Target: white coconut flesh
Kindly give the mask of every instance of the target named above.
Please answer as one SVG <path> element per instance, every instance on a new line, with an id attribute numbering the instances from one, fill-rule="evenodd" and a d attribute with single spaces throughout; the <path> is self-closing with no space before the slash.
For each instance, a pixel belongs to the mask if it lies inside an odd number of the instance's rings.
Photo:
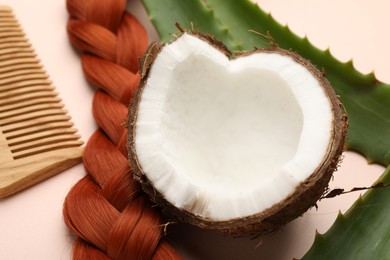
<path id="1" fill-rule="evenodd" d="M 174 42 L 163 47 L 151 67 L 138 107 L 134 142 L 138 164 L 155 189 L 172 205 L 205 219 L 221 221 L 244 217 L 261 212 L 287 197 L 298 185 L 315 172 L 326 156 L 329 144 L 331 143 L 333 114 L 330 100 L 317 79 L 310 71 L 291 57 L 277 53 L 255 53 L 232 60 L 219 50 L 195 36 L 185 34 Z"/>

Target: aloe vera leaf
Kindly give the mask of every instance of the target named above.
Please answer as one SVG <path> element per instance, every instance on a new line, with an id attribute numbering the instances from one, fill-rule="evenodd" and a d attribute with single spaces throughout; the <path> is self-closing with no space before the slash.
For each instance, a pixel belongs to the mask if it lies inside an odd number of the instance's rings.
<path id="1" fill-rule="evenodd" d="M 360 197 L 348 211 L 344 215 L 340 213 L 332 227 L 323 235 L 317 234 L 313 245 L 303 258 L 304 260 L 315 259 L 342 259 L 346 260 L 351 259 L 390 259 L 390 187 L 371 189 Z M 390 165 L 377 182 L 390 183 Z"/>
<path id="2" fill-rule="evenodd" d="M 328 50 L 323 51 L 315 47 L 305 38 L 301 38 L 292 33 L 287 26 L 283 26 L 276 22 L 271 15 L 264 12 L 255 4 L 247 0 L 161 0 L 157 1 L 149 0 L 143 0 L 150 17 L 163 41 L 168 41 L 172 39 L 170 34 L 176 32 L 175 23 L 180 23 L 183 28 L 190 30 L 192 21 L 196 29 L 210 33 L 221 40 L 232 50 L 251 50 L 255 47 L 268 47 L 270 42 L 266 39 L 248 30 L 252 30 L 265 34 L 269 33 L 280 47 L 296 51 L 304 57 L 310 60 L 320 68 L 325 68 L 327 77 L 334 87 L 346 109 L 350 120 L 350 127 L 348 133 L 347 147 L 352 150 L 356 150 L 366 156 L 369 162 L 376 162 L 385 165 L 390 164 L 390 85 L 378 82 L 373 74 L 364 75 L 354 69 L 352 62 L 342 63 L 333 57 Z"/>
<path id="3" fill-rule="evenodd" d="M 154 26 L 159 34 L 161 41 L 168 42 L 172 40 L 174 36 L 172 34 L 178 31 L 175 25 L 177 21 L 183 28 L 190 30 L 192 25 L 197 28 L 202 28 L 202 31 L 206 33 L 210 33 L 218 36 L 218 39 L 224 42 L 230 42 L 228 30 L 221 25 L 215 18 L 213 11 L 197 0 L 180 1 L 170 0 L 155 1 L 151 0 L 143 1 L 144 5 Z M 230 45 L 235 45 L 231 43 Z"/>

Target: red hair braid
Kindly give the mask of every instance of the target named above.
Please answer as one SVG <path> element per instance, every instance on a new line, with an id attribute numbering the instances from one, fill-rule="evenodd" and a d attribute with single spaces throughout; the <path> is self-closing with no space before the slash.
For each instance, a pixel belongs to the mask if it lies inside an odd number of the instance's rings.
<path id="1" fill-rule="evenodd" d="M 95 94 L 93 102 L 93 115 L 100 128 L 91 137 L 86 146 L 83 159 L 87 175 L 73 187 L 65 199 L 63 213 L 65 222 L 77 237 L 73 253 L 73 259 L 178 259 L 182 257 L 163 239 L 163 223 L 160 213 L 151 207 L 150 203 L 141 190 L 139 184 L 134 181 L 128 164 L 126 147 L 127 131 L 124 125 L 127 114 L 127 107 L 140 81 L 138 60 L 147 48 L 147 33 L 141 24 L 130 14 L 125 11 L 126 0 L 67 0 L 67 6 L 70 17 L 68 25 L 69 39 L 74 46 L 82 51 L 82 66 L 87 79 L 93 84 L 100 88 Z"/>

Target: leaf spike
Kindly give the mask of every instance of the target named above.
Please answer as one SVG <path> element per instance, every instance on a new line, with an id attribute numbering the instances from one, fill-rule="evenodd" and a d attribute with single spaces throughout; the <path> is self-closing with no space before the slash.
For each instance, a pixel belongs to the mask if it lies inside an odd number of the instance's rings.
<path id="1" fill-rule="evenodd" d="M 353 68 L 354 67 L 353 62 L 353 61 L 351 58 L 349 61 L 345 62 L 345 65 L 348 67 Z"/>
<path id="2" fill-rule="evenodd" d="M 351 208 L 344 214 L 349 215 L 351 210 L 359 208 L 362 203 L 363 205 L 365 197 L 360 193 L 359 196 L 351 207 Z"/>
<path id="3" fill-rule="evenodd" d="M 250 4 L 256 7 L 259 7 L 257 2 L 251 1 L 249 1 Z"/>
<path id="4" fill-rule="evenodd" d="M 313 244 L 317 243 L 321 243 L 325 238 L 324 239 L 324 234 L 320 233 L 316 228 L 315 233 L 314 240 Z"/>
<path id="5" fill-rule="evenodd" d="M 367 75 L 368 78 L 373 81 L 378 81 L 376 78 L 375 71 L 374 70 L 369 73 Z"/>
<path id="6" fill-rule="evenodd" d="M 268 16 L 271 21 L 274 20 L 275 20 L 271 12 L 270 13 L 269 11 Z"/>
<path id="7" fill-rule="evenodd" d="M 291 30 L 289 26 L 289 24 L 286 24 L 284 27 L 286 31 L 291 32 Z"/>
<path id="8" fill-rule="evenodd" d="M 221 26 L 221 31 L 226 34 L 230 33 L 229 32 L 229 28 L 227 26 L 223 26 L 222 28 Z"/>
<path id="9" fill-rule="evenodd" d="M 206 8 L 206 13 L 214 17 L 215 17 L 214 10 L 210 8 Z"/>
<path id="10" fill-rule="evenodd" d="M 337 217 L 335 222 L 341 221 L 339 222 L 345 221 L 346 217 L 345 219 L 345 215 L 340 211 L 342 210 L 339 210 L 338 213 Z"/>
<path id="11" fill-rule="evenodd" d="M 302 40 L 304 43 L 310 43 L 310 42 L 307 35 L 305 35 Z"/>
<path id="12" fill-rule="evenodd" d="M 327 47 L 324 51 L 324 55 L 326 56 L 331 55 L 330 48 L 331 47 Z"/>
<path id="13" fill-rule="evenodd" d="M 363 203 L 365 199 L 365 198 L 362 193 L 360 193 L 358 198 L 355 202 L 355 203 L 357 206 Z"/>
<path id="14" fill-rule="evenodd" d="M 375 162 L 372 158 L 367 156 L 366 159 L 368 164 L 373 164 Z"/>
<path id="15" fill-rule="evenodd" d="M 238 43 L 236 43 L 237 50 L 238 49 L 242 49 L 242 43 L 240 42 Z"/>

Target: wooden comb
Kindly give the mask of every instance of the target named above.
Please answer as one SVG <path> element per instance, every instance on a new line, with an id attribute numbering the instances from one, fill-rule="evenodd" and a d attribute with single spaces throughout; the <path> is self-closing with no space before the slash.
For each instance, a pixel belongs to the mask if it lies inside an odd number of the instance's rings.
<path id="1" fill-rule="evenodd" d="M 5 197 L 28 187 L 60 172 L 72 166 L 81 161 L 82 152 L 80 136 L 76 135 L 77 130 L 73 126 L 60 98 L 52 85 L 24 34 L 10 7 L 0 6 L 0 197 Z"/>

